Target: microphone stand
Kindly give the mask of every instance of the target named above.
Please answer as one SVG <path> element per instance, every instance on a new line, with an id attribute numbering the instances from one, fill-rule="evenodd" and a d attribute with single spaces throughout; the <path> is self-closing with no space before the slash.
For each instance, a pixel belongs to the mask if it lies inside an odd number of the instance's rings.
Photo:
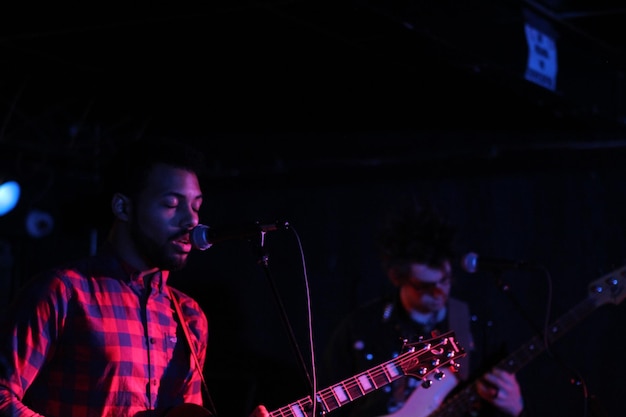
<path id="1" fill-rule="evenodd" d="M 269 268 L 269 257 L 264 248 L 265 231 L 261 231 L 261 235 L 259 247 L 259 254 L 258 263 L 262 268 L 273 292 L 274 298 L 279 310 L 282 321 L 287 331 L 291 345 L 305 376 L 307 386 L 308 386 L 310 392 L 313 392 L 313 385 L 312 380 L 301 351 L 298 345 L 297 341 L 281 298 Z M 311 401 L 315 401 L 315 392 Z"/>

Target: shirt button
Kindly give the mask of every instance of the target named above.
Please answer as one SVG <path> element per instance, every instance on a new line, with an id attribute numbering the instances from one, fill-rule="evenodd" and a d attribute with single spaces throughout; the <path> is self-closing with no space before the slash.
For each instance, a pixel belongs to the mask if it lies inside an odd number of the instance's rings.
<path id="1" fill-rule="evenodd" d="M 151 337 L 149 341 L 150 341 L 150 344 L 155 344 L 155 338 Z"/>
<path id="2" fill-rule="evenodd" d="M 152 385 L 157 386 L 158 384 L 158 383 L 157 379 L 153 379 L 152 381 Z"/>

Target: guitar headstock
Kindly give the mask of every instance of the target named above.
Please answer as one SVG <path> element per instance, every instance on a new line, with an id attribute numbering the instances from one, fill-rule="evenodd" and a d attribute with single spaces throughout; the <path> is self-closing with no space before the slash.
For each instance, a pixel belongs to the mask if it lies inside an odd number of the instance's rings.
<path id="1" fill-rule="evenodd" d="M 619 304 L 626 296 L 625 286 L 626 282 L 626 266 L 624 266 L 607 274 L 589 284 L 588 288 L 591 298 L 599 305 L 608 303 Z"/>
<path id="2" fill-rule="evenodd" d="M 403 370 L 405 374 L 413 376 L 426 382 L 428 377 L 433 375 L 435 379 L 440 379 L 444 377 L 443 369 L 446 368 L 456 372 L 459 366 L 456 360 L 466 355 L 465 351 L 457 342 L 455 336 L 454 331 L 450 331 L 443 334 L 435 336 L 429 339 L 421 339 L 417 342 L 407 343 L 404 344 L 405 353 L 401 354 L 397 359 L 398 366 Z"/>

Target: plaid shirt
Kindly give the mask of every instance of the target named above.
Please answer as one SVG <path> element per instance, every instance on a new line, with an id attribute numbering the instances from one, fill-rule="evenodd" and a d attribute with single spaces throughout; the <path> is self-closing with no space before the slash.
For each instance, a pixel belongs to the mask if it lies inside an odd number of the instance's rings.
<path id="1" fill-rule="evenodd" d="M 184 333 L 178 322 L 167 285 L 168 271 L 132 272 L 117 259 L 110 249 L 95 256 L 44 274 L 18 298 L 20 302 L 8 311 L 11 321 L 2 330 L 0 344 L 0 416 L 31 416 L 35 412 L 50 417 L 106 416 L 114 417 L 163 415 L 168 408 L 185 403 L 202 404 L 201 378 L 190 352 Z M 171 289 L 179 300 L 200 365 L 204 366 L 208 335 L 207 319 L 197 302 L 179 291 Z"/>

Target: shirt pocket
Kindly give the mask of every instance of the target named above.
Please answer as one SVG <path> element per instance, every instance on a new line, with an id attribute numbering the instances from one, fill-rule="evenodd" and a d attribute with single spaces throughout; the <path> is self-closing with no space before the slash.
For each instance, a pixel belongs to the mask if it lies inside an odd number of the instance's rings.
<path id="1" fill-rule="evenodd" d="M 174 351 L 179 341 L 177 334 L 177 326 L 168 326 L 165 330 L 163 345 L 164 352 L 166 356 L 168 361 L 173 358 Z"/>

